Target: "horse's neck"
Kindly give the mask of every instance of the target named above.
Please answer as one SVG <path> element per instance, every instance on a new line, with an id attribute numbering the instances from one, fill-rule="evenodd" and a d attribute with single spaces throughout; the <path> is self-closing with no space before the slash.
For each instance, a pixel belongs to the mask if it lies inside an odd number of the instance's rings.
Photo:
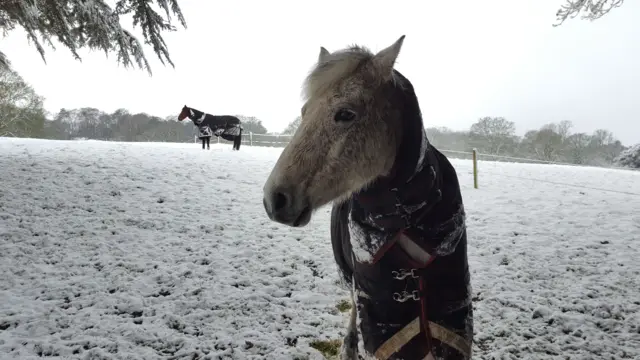
<path id="1" fill-rule="evenodd" d="M 367 188 L 374 189 L 378 191 L 389 190 L 402 187 L 407 183 L 419 172 L 423 169 L 424 165 L 427 160 L 425 155 L 428 150 L 429 143 L 424 129 L 417 134 L 420 136 L 407 137 L 403 137 L 412 143 L 406 144 L 401 144 L 398 149 L 394 163 L 389 175 L 378 179 Z"/>
<path id="2" fill-rule="evenodd" d="M 422 137 L 416 138 L 416 143 L 404 149 L 411 149 L 415 153 L 409 154 L 398 153 L 397 165 L 388 177 L 382 177 L 373 182 L 369 187 L 353 195 L 352 198 L 364 212 L 374 218 L 383 218 L 387 216 L 395 216 L 399 215 L 398 211 L 410 213 L 415 205 L 428 201 L 437 185 L 435 183 L 436 177 L 435 170 L 438 166 L 437 161 L 423 131 Z M 387 212 L 392 208 L 391 213 L 379 214 L 380 209 L 388 209 L 383 212 Z M 431 180 L 435 181 L 430 185 Z"/>
<path id="3" fill-rule="evenodd" d="M 194 110 L 193 115 L 190 115 L 190 119 L 194 122 L 194 124 L 198 125 L 202 124 L 206 116 L 206 113 L 202 112 L 199 114 L 197 114 Z"/>

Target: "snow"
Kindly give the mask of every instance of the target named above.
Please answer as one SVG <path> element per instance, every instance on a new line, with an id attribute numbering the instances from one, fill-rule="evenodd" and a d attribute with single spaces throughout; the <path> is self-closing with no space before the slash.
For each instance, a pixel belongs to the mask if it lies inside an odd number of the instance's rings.
<path id="1" fill-rule="evenodd" d="M 211 151 L 203 151 L 198 144 L 124 143 L 89 141 L 56 141 L 0 138 L 0 358 L 122 359 L 323 359 L 322 355 L 308 344 L 314 340 L 340 339 L 346 332 L 349 314 L 337 311 L 336 304 L 350 297 L 340 286 L 329 239 L 329 206 L 319 210 L 306 228 L 294 229 L 269 221 L 262 207 L 262 186 L 282 149 L 244 146 L 233 152 L 230 145 L 212 144 Z M 451 159 L 459 174 L 467 216 L 469 257 L 475 301 L 475 358 L 482 359 L 640 359 L 640 172 L 581 167 L 480 162 L 479 189 L 472 189 L 471 161 Z"/>

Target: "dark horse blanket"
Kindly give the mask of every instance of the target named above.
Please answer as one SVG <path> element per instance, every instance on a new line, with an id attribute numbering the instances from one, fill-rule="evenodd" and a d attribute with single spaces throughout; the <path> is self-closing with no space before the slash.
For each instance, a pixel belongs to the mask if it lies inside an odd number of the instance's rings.
<path id="1" fill-rule="evenodd" d="M 235 137 L 239 135 L 242 129 L 239 119 L 235 116 L 223 115 L 220 116 L 205 114 L 203 118 L 193 119 L 194 124 L 199 128 L 199 138 L 217 136 L 229 141 L 234 141 Z"/>
<path id="2" fill-rule="evenodd" d="M 242 130 L 242 126 L 240 121 L 237 117 L 229 115 L 213 115 L 191 108 L 185 106 L 178 118 L 181 122 L 185 117 L 189 117 L 198 128 L 198 137 L 201 138 L 217 136 L 229 141 L 234 141 L 237 136 L 241 135 Z"/>
<path id="3" fill-rule="evenodd" d="M 464 208 L 456 172 L 449 160 L 428 142 L 420 119 L 405 119 L 411 126 L 405 125 L 405 140 L 396 159 L 395 173 L 388 178 L 379 180 L 344 203 L 333 205 L 331 221 L 333 250 L 342 278 L 353 292 L 358 316 L 357 326 L 358 336 L 344 341 L 358 342 L 359 354 L 373 355 L 380 359 L 470 359 L 473 328 L 470 277 L 467 258 L 467 241 Z M 411 243 L 415 248 L 411 255 L 419 253 L 427 260 L 419 264 L 398 245 L 402 241 Z M 399 82 L 404 80 L 403 87 L 415 98 L 411 84 L 397 72 Z M 413 122 L 419 123 L 420 129 Z"/>

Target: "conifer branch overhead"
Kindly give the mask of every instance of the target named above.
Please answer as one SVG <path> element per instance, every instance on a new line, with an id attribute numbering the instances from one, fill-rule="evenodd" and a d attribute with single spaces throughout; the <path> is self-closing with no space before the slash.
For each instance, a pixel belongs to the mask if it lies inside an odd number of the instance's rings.
<path id="1" fill-rule="evenodd" d="M 172 14 L 185 29 L 186 22 L 179 6 L 177 0 L 117 0 L 112 8 L 105 0 L 1 0 L 0 5 L 0 31 L 5 35 L 19 26 L 24 29 L 29 40 L 45 61 L 45 50 L 43 43 L 53 47 L 52 39 L 56 40 L 70 50 L 75 59 L 81 60 L 77 50 L 84 48 L 103 51 L 107 54 L 116 53 L 118 62 L 126 67 L 135 66 L 148 71 L 151 76 L 152 72 L 140 41 L 131 33 L 120 25 L 121 16 L 132 15 L 134 28 L 141 28 L 145 45 L 150 45 L 162 64 L 168 63 L 174 67 L 168 48 L 162 36 L 164 32 L 177 31 L 171 21 Z M 9 67 L 10 63 L 5 55 L 0 50 L 0 66 Z"/>
<path id="2" fill-rule="evenodd" d="M 557 11 L 556 16 L 558 22 L 552 26 L 559 26 L 568 18 L 574 18 L 584 11 L 585 14 L 580 18 L 587 20 L 595 20 L 600 18 L 608 13 L 613 9 L 619 7 L 623 4 L 624 0 L 567 0 L 565 4 Z"/>

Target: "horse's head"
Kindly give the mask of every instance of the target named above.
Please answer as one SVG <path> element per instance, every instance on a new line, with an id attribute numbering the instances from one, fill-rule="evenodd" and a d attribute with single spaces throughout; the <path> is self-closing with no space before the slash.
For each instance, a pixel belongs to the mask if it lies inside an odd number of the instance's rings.
<path id="1" fill-rule="evenodd" d="M 184 105 L 178 117 L 178 121 L 182 121 L 190 115 L 190 108 L 185 105 Z"/>
<path id="2" fill-rule="evenodd" d="M 403 35 L 395 43 L 375 54 L 362 47 L 355 46 L 332 53 L 321 47 L 317 64 L 311 71 L 304 84 L 305 103 L 301 110 L 302 121 L 290 142 L 283 151 L 264 186 L 264 204 L 266 212 L 272 220 L 291 226 L 304 226 L 310 222 L 312 211 L 334 200 L 344 200 L 354 193 L 364 188 L 378 178 L 390 174 L 402 139 L 402 122 L 403 100 L 399 97 L 393 68 L 404 39 Z"/>

